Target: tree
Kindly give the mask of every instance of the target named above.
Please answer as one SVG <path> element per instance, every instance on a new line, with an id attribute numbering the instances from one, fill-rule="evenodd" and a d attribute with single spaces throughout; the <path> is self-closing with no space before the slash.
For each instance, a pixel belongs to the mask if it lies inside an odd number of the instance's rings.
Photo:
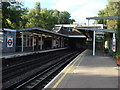
<path id="1" fill-rule="evenodd" d="M 47 29 L 52 30 L 52 29 L 55 24 L 55 19 L 53 15 L 52 17 L 52 10 L 47 10 L 46 8 L 42 10 L 41 11 L 40 15 L 41 13 L 41 27 Z"/>
<path id="2" fill-rule="evenodd" d="M 69 13 L 66 11 L 62 11 L 64 12 L 60 12 L 59 19 L 60 24 L 70 24 L 71 22 L 70 16 L 71 17 Z"/>
<path id="3" fill-rule="evenodd" d="M 42 28 L 46 28 L 47 29 L 52 30 L 52 28 L 53 28 L 55 24 L 67 24 L 73 21 L 72 20 L 70 21 L 69 17 L 70 19 L 70 14 L 67 12 L 61 12 L 57 10 L 47 10 L 46 8 L 42 10 L 41 11 L 41 23 L 42 21 L 41 25 L 42 23 Z"/>
<path id="4" fill-rule="evenodd" d="M 108 20 L 107 25 L 108 23 L 108 29 L 116 29 L 117 33 L 116 35 L 117 43 L 117 55 L 120 55 L 120 20 L 119 19 L 117 20 Z M 109 3 L 108 4 L 107 9 L 109 17 L 110 16 L 120 16 L 120 2 L 111 2 Z M 120 57 L 119 56 L 119 58 L 120 58 Z"/>
<path id="5" fill-rule="evenodd" d="M 10 27 L 8 23 L 10 22 L 6 21 L 9 19 L 11 15 L 10 14 L 11 11 L 10 8 L 7 8 L 11 6 L 9 2 L 3 2 L 1 3 L 2 5 L 2 27 L 5 28 Z"/>
<path id="6" fill-rule="evenodd" d="M 27 9 L 22 7 L 23 6 L 22 3 L 14 2 L 4 2 L 2 3 L 3 11 L 2 9 L 3 15 L 2 14 L 3 25 L 2 23 L 4 29 L 5 28 L 15 28 L 13 29 L 22 28 L 35 27 L 39 27 L 47 29 L 52 30 L 52 28 L 53 28 L 55 24 L 69 24 L 74 22 L 75 21 L 74 19 L 70 19 L 70 14 L 66 11 L 61 12 L 57 10 L 48 10 L 45 8 L 46 9 L 41 9 L 40 4 L 40 2 L 36 2 L 36 3 L 33 9 L 31 9 L 28 11 Z"/>
<path id="7" fill-rule="evenodd" d="M 120 16 L 120 1 L 118 2 L 109 2 L 107 6 L 104 10 L 99 11 L 98 16 Z M 120 56 L 120 19 L 115 20 L 113 19 L 111 20 L 106 20 L 106 24 L 108 25 L 108 29 L 116 29 L 117 33 L 116 35 L 117 41 L 117 55 L 119 55 Z M 99 23 L 99 22 L 98 21 L 98 23 Z M 119 57 L 119 58 L 120 58 L 120 57 Z"/>
<path id="8" fill-rule="evenodd" d="M 100 10 L 98 13 L 99 18 L 100 17 L 102 17 L 106 16 L 106 14 L 105 10 Z M 99 19 L 101 20 L 97 20 L 97 23 L 100 24 L 107 24 L 107 20 Z"/>
<path id="9" fill-rule="evenodd" d="M 29 13 L 25 16 L 28 20 L 27 25 L 26 23 L 26 27 L 41 27 L 40 13 L 41 9 L 40 7 L 40 3 L 38 2 L 36 2 L 34 9 L 29 10 Z"/>
<path id="10" fill-rule="evenodd" d="M 120 13 L 117 13 L 120 11 L 117 11 L 119 6 L 120 6 L 120 2 L 109 2 L 105 9 L 99 11 L 98 14 L 99 17 L 110 16 L 118 16 Z M 110 20 L 98 20 L 97 23 L 102 24 L 108 24 L 108 29 L 116 29 L 117 27 L 117 20 L 112 20 L 114 19 Z"/>
<path id="11" fill-rule="evenodd" d="M 41 9 L 40 4 L 40 2 L 36 2 L 35 7 L 34 6 L 36 13 L 36 14 L 40 14 Z"/>
<path id="12" fill-rule="evenodd" d="M 40 8 L 40 4 L 38 1 L 35 5 L 34 9 L 31 9 L 27 15 L 24 17 L 27 17 L 28 21 L 26 25 L 26 27 L 39 27 L 47 29 L 52 30 L 52 28 L 53 28 L 55 24 L 69 24 L 74 22 L 75 20 L 74 19 L 70 19 L 70 15 L 67 11 L 61 12 L 55 9 L 55 10 L 50 9 L 52 10 L 47 10 L 47 8 L 42 9 Z"/>
<path id="13" fill-rule="evenodd" d="M 54 22 L 55 24 L 59 24 L 60 23 L 59 20 L 60 11 L 59 11 L 55 9 L 56 10 L 50 10 L 52 11 L 52 15 L 54 18 Z"/>
<path id="14" fill-rule="evenodd" d="M 117 36 L 116 34 L 117 42 L 117 53 L 119 60 L 120 58 L 120 19 L 118 19 L 117 22 Z M 117 9 L 116 7 L 116 12 L 117 16 L 120 16 L 120 1 L 116 3 Z"/>
<path id="15" fill-rule="evenodd" d="M 27 11 L 27 9 L 23 8 L 22 9 L 22 4 L 17 2 L 2 2 L 2 27 L 5 28 L 11 28 L 16 29 L 14 28 L 19 28 L 23 27 L 22 21 L 23 23 L 24 20 L 22 19 L 22 15 L 26 13 Z"/>
<path id="16" fill-rule="evenodd" d="M 117 42 L 117 53 L 116 53 L 119 57 L 118 58 L 120 59 L 120 18 L 117 22 L 117 36 L 116 34 Z"/>

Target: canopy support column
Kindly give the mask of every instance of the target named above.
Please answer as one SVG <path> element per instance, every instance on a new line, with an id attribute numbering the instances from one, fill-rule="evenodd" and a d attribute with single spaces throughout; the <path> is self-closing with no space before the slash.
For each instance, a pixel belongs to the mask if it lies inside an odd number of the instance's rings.
<path id="1" fill-rule="evenodd" d="M 51 47 L 53 50 L 54 46 L 54 35 L 51 37 L 52 39 Z"/>
<path id="2" fill-rule="evenodd" d="M 97 32 L 93 31 L 93 56 L 95 56 L 95 33 Z"/>
<path id="3" fill-rule="evenodd" d="M 22 41 L 21 39 L 22 43 L 22 50 L 21 50 L 23 53 L 24 49 L 24 36 L 22 31 Z"/>
<path id="4" fill-rule="evenodd" d="M 33 44 L 32 42 L 33 46 L 32 44 L 33 48 L 33 52 L 34 50 L 34 34 L 33 37 Z"/>
<path id="5" fill-rule="evenodd" d="M 113 52 L 116 52 L 116 34 L 114 32 L 113 35 L 112 48 Z"/>
<path id="6" fill-rule="evenodd" d="M 40 45 L 40 50 L 42 50 L 42 43 L 43 45 L 42 40 L 42 35 L 41 33 Z"/>
<path id="7" fill-rule="evenodd" d="M 88 20 L 88 27 L 89 25 L 89 18 Z"/>

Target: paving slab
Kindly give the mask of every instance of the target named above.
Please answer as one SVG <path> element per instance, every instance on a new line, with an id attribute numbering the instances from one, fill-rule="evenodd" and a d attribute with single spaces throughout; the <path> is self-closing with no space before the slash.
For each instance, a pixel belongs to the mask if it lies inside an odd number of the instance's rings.
<path id="1" fill-rule="evenodd" d="M 100 88 L 109 88 L 117 90 L 119 90 L 118 87 L 119 87 L 118 85 L 120 84 L 118 79 L 119 73 L 119 69 L 116 64 L 116 60 L 114 58 L 107 56 L 92 56 L 92 52 L 89 50 L 87 50 L 85 51 L 75 59 L 58 75 L 47 85 L 44 88 L 44 89 L 47 88 L 65 88 L 96 88 L 96 90 Z"/>

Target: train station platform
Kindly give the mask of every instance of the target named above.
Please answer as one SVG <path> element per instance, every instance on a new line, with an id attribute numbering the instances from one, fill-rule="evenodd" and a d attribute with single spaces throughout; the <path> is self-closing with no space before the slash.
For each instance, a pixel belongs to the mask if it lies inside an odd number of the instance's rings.
<path id="1" fill-rule="evenodd" d="M 120 89 L 118 89 L 120 82 L 118 79 L 119 73 L 119 67 L 117 67 L 115 59 L 111 57 L 107 56 L 92 56 L 92 51 L 88 50 L 86 50 L 81 54 L 79 55 L 68 65 L 53 79 L 52 78 L 51 82 L 46 85 L 43 90 L 51 89 L 52 90 L 58 90 L 56 89 L 65 90 L 63 89 L 72 90 L 89 90 L 87 89 L 94 90 L 120 90 Z"/>
<path id="2" fill-rule="evenodd" d="M 35 54 L 40 53 L 42 53 L 54 51 L 67 49 L 67 47 L 65 48 L 59 48 L 55 49 L 43 50 L 39 51 L 27 52 L 21 52 L 7 53 L 3 53 L 0 57 L 1 58 L 7 59 L 10 58 L 14 58 L 24 56 Z"/>

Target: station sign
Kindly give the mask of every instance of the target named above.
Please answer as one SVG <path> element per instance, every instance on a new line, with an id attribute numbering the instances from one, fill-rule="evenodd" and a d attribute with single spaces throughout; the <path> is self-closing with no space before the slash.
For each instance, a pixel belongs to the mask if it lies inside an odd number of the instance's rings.
<path id="1" fill-rule="evenodd" d="M 13 47 L 13 37 L 7 37 L 7 47 Z"/>

